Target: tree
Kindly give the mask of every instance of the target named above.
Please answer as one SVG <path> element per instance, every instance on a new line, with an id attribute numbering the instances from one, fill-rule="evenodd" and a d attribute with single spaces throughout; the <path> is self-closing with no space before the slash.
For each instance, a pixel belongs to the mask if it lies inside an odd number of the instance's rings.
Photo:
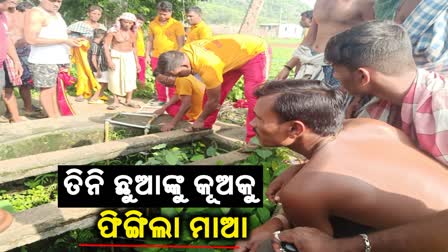
<path id="1" fill-rule="evenodd" d="M 156 15 L 156 10 L 155 8 L 158 1 L 154 0 L 143 0 L 145 1 L 137 0 L 64 0 L 60 11 L 65 20 L 68 24 L 85 19 L 88 7 L 92 5 L 99 5 L 104 9 L 103 14 L 103 21 L 107 26 L 111 26 L 119 15 L 124 12 L 130 12 L 136 14 L 138 13 L 144 15 L 148 21 L 152 20 Z M 171 2 L 173 3 L 174 9 L 173 15 L 176 19 L 181 20 L 184 12 L 184 8 L 192 6 L 196 3 L 196 0 L 176 0 Z"/>
<path id="2" fill-rule="evenodd" d="M 252 0 L 242 24 L 240 28 L 239 33 L 249 33 L 254 30 L 255 30 L 258 17 L 262 9 L 264 2 L 264 0 Z"/>

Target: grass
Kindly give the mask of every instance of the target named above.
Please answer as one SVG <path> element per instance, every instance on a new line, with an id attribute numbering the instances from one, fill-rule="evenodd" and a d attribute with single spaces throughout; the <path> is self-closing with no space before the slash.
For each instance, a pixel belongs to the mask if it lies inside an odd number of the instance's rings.
<path id="1" fill-rule="evenodd" d="M 296 49 L 292 48 L 288 48 L 277 46 L 272 46 L 272 59 L 271 68 L 269 74 L 269 78 L 270 80 L 274 78 L 280 71 L 283 67 L 284 64 L 289 61 L 293 52 Z M 291 73 L 293 72 L 292 70 Z"/>

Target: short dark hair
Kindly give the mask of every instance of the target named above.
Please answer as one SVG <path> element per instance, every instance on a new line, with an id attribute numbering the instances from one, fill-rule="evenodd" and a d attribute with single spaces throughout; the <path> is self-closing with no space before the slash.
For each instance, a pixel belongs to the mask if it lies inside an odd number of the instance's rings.
<path id="1" fill-rule="evenodd" d="M 19 3 L 18 3 L 16 7 L 16 10 L 20 12 L 24 12 L 28 9 L 30 9 L 34 7 L 34 4 L 31 3 L 27 1 L 23 1 Z"/>
<path id="2" fill-rule="evenodd" d="M 313 11 L 311 10 L 307 10 L 309 11 L 302 12 L 301 15 L 303 17 L 305 17 L 311 20 L 313 17 Z"/>
<path id="3" fill-rule="evenodd" d="M 158 65 L 156 69 L 157 72 L 166 75 L 166 74 L 170 75 L 170 72 L 174 70 L 181 65 L 183 61 L 185 56 L 184 53 L 177 51 L 173 50 L 161 54 L 159 57 L 158 61 Z"/>
<path id="4" fill-rule="evenodd" d="M 135 15 L 137 19 L 138 20 L 145 21 L 146 20 L 144 16 L 141 14 L 135 14 Z"/>
<path id="5" fill-rule="evenodd" d="M 409 69 L 415 68 L 415 64 L 412 53 L 412 45 L 406 31 L 402 26 L 390 21 L 371 21 L 366 23 L 353 27 L 332 37 L 327 44 L 325 52 L 325 59 L 332 64 L 342 65 L 352 70 L 356 70 L 360 67 L 371 67 L 380 72 L 387 74 L 396 74 Z"/>
<path id="6" fill-rule="evenodd" d="M 172 12 L 173 8 L 173 7 L 172 3 L 171 3 L 167 1 L 162 1 L 158 3 L 157 2 L 156 9 L 160 11 L 165 11 Z"/>
<path id="7" fill-rule="evenodd" d="M 272 109 L 277 114 L 280 121 L 283 122 L 297 120 L 301 121 L 315 133 L 324 136 L 335 135 L 341 129 L 344 118 L 343 102 L 344 98 L 343 94 L 339 91 L 325 87 L 320 81 L 314 80 L 282 80 L 280 81 L 272 81 L 268 82 L 255 91 L 255 97 L 260 98 L 266 96 L 276 95 L 277 96 Z"/>
<path id="8" fill-rule="evenodd" d="M 194 12 L 200 16 L 202 16 L 202 12 L 201 8 L 200 8 L 197 6 L 193 6 L 186 9 L 186 11 L 187 15 L 190 12 Z"/>
<path id="9" fill-rule="evenodd" d="M 103 12 L 103 8 L 97 5 L 91 5 L 88 9 L 88 11 L 89 13 L 94 11 L 97 10 L 101 12 Z"/>
<path id="10" fill-rule="evenodd" d="M 106 33 L 106 31 L 102 29 L 94 29 L 94 38 L 98 38 L 105 35 Z"/>

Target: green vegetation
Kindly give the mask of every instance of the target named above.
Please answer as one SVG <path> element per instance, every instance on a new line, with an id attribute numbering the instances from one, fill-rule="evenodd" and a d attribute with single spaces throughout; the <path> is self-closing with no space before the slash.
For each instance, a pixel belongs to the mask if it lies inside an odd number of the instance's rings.
<path id="1" fill-rule="evenodd" d="M 204 18 L 208 23 L 213 24 L 240 25 L 242 22 L 251 0 L 210 0 L 208 1 L 203 1 L 198 3 L 198 6 L 203 9 Z M 263 8 L 258 19 L 258 24 L 277 23 L 298 23 L 300 14 L 302 12 L 310 9 L 303 0 L 265 0 Z"/>

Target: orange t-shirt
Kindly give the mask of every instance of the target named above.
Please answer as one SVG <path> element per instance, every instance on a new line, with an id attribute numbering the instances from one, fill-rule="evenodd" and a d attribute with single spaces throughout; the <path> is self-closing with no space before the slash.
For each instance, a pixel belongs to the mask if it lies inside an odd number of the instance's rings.
<path id="1" fill-rule="evenodd" d="M 258 37 L 247 35 L 235 34 L 233 35 L 226 35 L 216 36 L 209 39 L 194 41 L 184 46 L 182 50 L 187 56 L 189 58 L 193 71 L 200 75 L 207 89 L 217 88 L 223 81 L 223 74 L 232 70 L 238 69 L 257 55 L 266 51 L 268 47 L 266 41 Z"/>
<path id="2" fill-rule="evenodd" d="M 161 54 L 167 51 L 173 50 L 177 50 L 179 46 L 177 40 L 177 38 L 181 36 L 185 36 L 185 32 L 182 23 L 172 18 L 169 19 L 166 24 L 162 25 L 159 21 L 158 15 L 154 20 L 150 22 L 149 27 L 149 32 L 153 37 L 153 47 L 152 56 L 157 57 Z"/>
<path id="3" fill-rule="evenodd" d="M 202 21 L 197 24 L 192 26 L 189 31 L 187 37 L 186 43 L 189 43 L 198 40 L 204 39 L 208 39 L 212 37 L 213 35 L 211 28 L 203 21 Z"/>
<path id="4" fill-rule="evenodd" d="M 205 90 L 205 85 L 192 75 L 188 75 L 190 76 L 176 78 L 175 82 L 176 92 L 177 95 L 180 96 L 186 95 L 191 96 L 192 103 L 190 108 L 186 115 L 189 120 L 196 120 L 202 112 L 203 98 Z"/>

